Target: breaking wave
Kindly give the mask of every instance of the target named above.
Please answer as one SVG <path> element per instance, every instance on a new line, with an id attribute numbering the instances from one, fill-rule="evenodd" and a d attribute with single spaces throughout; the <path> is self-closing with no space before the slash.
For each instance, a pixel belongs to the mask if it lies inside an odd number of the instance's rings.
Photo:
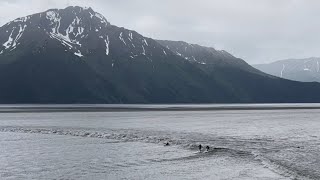
<path id="1" fill-rule="evenodd" d="M 212 135 L 197 133 L 189 133 L 191 132 L 183 133 L 179 132 L 155 131 L 132 129 L 101 129 L 103 130 L 91 129 L 60 128 L 58 127 L 54 128 L 40 127 L 0 127 L 0 132 L 30 133 L 58 135 L 73 136 L 87 138 L 102 138 L 119 141 L 120 142 L 138 142 L 164 144 L 168 142 L 171 146 L 175 146 L 193 151 L 198 151 L 198 145 L 200 144 L 204 147 L 208 145 L 211 147 L 208 153 L 196 153 L 190 156 L 173 159 L 167 159 L 162 161 L 174 161 L 204 157 L 209 157 L 214 155 L 227 156 L 238 158 L 244 158 L 261 162 L 264 166 L 281 175 L 293 179 L 317 179 L 317 177 L 309 177 L 300 175 L 300 173 L 286 166 L 279 161 L 274 160 L 267 158 L 264 154 L 281 149 L 282 144 L 271 139 L 267 138 L 255 138 L 247 139 L 236 137 L 219 137 Z"/>

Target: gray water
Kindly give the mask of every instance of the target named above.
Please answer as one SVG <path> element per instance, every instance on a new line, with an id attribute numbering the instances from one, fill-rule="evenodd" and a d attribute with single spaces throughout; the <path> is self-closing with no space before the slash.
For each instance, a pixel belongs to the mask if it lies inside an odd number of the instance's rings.
<path id="1" fill-rule="evenodd" d="M 15 111 L 8 113 L 0 113 L 0 179 L 320 179 L 320 130 L 319 109 L 245 110 L 234 110 L 230 107 L 225 110 L 209 110 L 183 111 L 183 106 L 179 106 L 179 110 L 135 111 L 83 112 L 36 112 L 34 107 L 31 112 L 16 111 L 17 107 L 9 107 Z M 211 146 L 211 150 L 207 153 L 198 153 L 197 147 L 199 144 Z M 169 142 L 171 146 L 164 146 L 164 142 Z M 307 105 L 296 105 L 305 107 Z M 308 105 L 314 107 L 318 105 Z"/>

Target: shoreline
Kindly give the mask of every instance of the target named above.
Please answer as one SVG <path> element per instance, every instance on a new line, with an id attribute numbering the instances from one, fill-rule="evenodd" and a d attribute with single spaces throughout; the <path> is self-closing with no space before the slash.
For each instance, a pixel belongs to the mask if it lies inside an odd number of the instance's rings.
<path id="1" fill-rule="evenodd" d="M 311 110 L 320 109 L 320 105 L 314 106 L 283 106 L 279 105 L 275 106 L 266 105 L 252 106 L 253 105 L 247 106 L 243 105 L 237 106 L 238 105 L 226 106 L 210 106 L 206 107 L 200 106 L 199 107 L 195 106 L 164 106 L 150 105 L 150 107 L 146 107 L 149 105 L 143 105 L 144 107 L 137 105 L 137 107 L 131 106 L 89 106 L 78 106 L 62 106 L 61 107 L 57 106 L 22 106 L 16 107 L 12 106 L 8 107 L 0 107 L 0 113 L 26 113 L 30 112 L 34 113 L 49 112 L 132 112 L 155 111 L 219 111 L 242 110 L 307 110 Z"/>

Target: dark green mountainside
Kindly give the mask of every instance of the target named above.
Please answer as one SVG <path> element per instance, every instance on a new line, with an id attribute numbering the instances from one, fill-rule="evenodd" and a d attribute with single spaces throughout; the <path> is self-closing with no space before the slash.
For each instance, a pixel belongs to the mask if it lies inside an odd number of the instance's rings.
<path id="1" fill-rule="evenodd" d="M 0 28 L 0 103 L 206 103 L 279 102 L 320 102 L 320 83 L 301 83 L 274 77 L 263 73 L 251 67 L 244 61 L 224 51 L 218 51 L 212 48 L 189 44 L 184 42 L 164 41 L 157 41 L 143 36 L 133 31 L 111 25 L 103 16 L 89 8 L 69 7 L 65 9 L 54 9 L 15 20 L 6 24 Z"/>

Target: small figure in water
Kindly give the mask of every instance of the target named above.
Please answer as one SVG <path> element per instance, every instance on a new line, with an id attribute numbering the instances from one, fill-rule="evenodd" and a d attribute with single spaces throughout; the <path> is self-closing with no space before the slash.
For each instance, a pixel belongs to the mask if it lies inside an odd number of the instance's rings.
<path id="1" fill-rule="evenodd" d="M 202 147 L 201 143 L 198 147 L 199 147 L 199 150 L 201 153 Z"/>
<path id="2" fill-rule="evenodd" d="M 209 146 L 206 146 L 206 151 L 208 152 L 210 148 Z"/>
<path id="3" fill-rule="evenodd" d="M 170 146 L 169 142 L 167 142 L 166 141 L 165 146 Z"/>

